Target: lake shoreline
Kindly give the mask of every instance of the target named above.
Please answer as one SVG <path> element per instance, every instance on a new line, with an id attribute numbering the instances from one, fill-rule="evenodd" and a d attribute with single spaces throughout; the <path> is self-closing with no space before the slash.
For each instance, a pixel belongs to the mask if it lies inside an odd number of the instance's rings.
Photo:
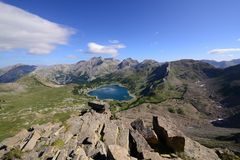
<path id="1" fill-rule="evenodd" d="M 97 87 L 92 88 L 88 90 L 86 94 L 88 95 L 86 96 L 94 97 L 98 100 L 107 101 L 115 101 L 124 102 L 128 102 L 136 99 L 136 96 L 134 94 L 130 93 L 130 92 L 127 87 L 119 83 L 111 83 L 109 84 L 103 84 Z M 108 86 L 116 86 L 121 87 L 127 90 L 128 96 L 129 96 L 132 98 L 128 100 L 124 100 L 110 99 L 112 98 L 108 99 L 99 99 L 98 96 L 90 95 L 89 93 L 95 90 L 106 87 Z"/>

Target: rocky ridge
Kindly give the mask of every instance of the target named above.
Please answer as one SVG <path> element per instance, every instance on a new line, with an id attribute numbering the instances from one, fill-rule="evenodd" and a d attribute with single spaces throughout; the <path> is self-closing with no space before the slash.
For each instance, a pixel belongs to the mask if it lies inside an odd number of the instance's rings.
<path id="1" fill-rule="evenodd" d="M 24 65 L 18 64 L 20 65 L 15 65 L 11 67 L 6 68 L 1 71 L 0 72 L 0 83 L 5 83 L 14 82 L 20 78 L 34 71 L 37 67 L 38 66 L 30 65 Z"/>
<path id="2" fill-rule="evenodd" d="M 67 120 L 67 122 L 63 124 L 58 123 L 54 124 L 50 123 L 46 124 L 33 126 L 28 130 L 22 130 L 16 135 L 3 141 L 0 148 L 0 156 L 4 159 L 10 158 L 35 159 L 50 159 L 55 160 L 72 159 L 76 160 L 99 159 L 113 159 L 120 160 L 149 159 L 153 160 L 170 159 L 178 160 L 183 159 L 197 159 L 201 160 L 205 159 L 214 160 L 219 160 L 218 156 L 213 149 L 210 149 L 203 146 L 187 137 L 170 122 L 162 117 L 153 116 L 151 126 L 146 126 L 142 119 L 131 120 L 129 119 L 123 119 L 114 117 L 108 109 L 99 113 L 92 109 L 87 112 L 83 112 L 78 116 L 74 116 Z"/>

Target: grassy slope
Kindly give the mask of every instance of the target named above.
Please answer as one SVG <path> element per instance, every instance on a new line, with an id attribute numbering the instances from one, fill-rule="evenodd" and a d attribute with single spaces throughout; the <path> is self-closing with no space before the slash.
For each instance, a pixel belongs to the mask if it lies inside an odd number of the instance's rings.
<path id="1" fill-rule="evenodd" d="M 71 111 L 65 109 L 68 107 L 76 107 L 80 106 L 86 102 L 86 97 L 79 95 L 75 95 L 72 93 L 73 87 L 72 85 L 67 85 L 63 87 L 56 88 L 52 88 L 45 86 L 32 77 L 25 77 L 17 82 L 17 83 L 25 87 L 24 91 L 18 92 L 15 91 L 11 92 L 3 92 L 4 84 L 0 85 L 0 127 L 0 141 L 7 137 L 14 135 L 19 130 L 24 127 L 26 128 L 31 126 L 32 124 L 41 123 L 52 121 L 62 121 L 68 118 Z"/>

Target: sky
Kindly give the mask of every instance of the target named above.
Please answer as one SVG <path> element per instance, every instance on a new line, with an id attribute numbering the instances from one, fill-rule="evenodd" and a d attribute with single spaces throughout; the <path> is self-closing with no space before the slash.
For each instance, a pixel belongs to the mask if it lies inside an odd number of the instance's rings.
<path id="1" fill-rule="evenodd" d="M 129 57 L 141 61 L 145 59 L 153 59 L 162 62 L 183 59 L 208 59 L 220 61 L 240 58 L 240 0 L 70 0 L 30 0 L 0 0 L 0 67 L 21 63 L 26 64 L 45 65 L 75 63 L 81 60 L 86 60 L 92 57 L 100 56 L 106 58 L 111 57 L 116 58 L 121 60 Z"/>

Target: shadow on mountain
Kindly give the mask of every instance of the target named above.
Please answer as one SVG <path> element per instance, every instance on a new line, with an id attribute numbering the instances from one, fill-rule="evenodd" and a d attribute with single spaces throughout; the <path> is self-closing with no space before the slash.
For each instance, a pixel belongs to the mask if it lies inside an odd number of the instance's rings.
<path id="1" fill-rule="evenodd" d="M 0 76 L 0 83 L 5 83 L 14 82 L 24 76 L 30 73 L 36 69 L 36 66 L 24 65 L 20 65 L 22 66 L 18 66 L 14 68 L 13 68 L 7 72 Z"/>
<path id="2" fill-rule="evenodd" d="M 217 127 L 232 128 L 240 128 L 240 113 L 237 114 L 233 115 L 235 116 L 231 116 L 223 120 L 217 120 L 212 122 L 213 125 Z"/>

